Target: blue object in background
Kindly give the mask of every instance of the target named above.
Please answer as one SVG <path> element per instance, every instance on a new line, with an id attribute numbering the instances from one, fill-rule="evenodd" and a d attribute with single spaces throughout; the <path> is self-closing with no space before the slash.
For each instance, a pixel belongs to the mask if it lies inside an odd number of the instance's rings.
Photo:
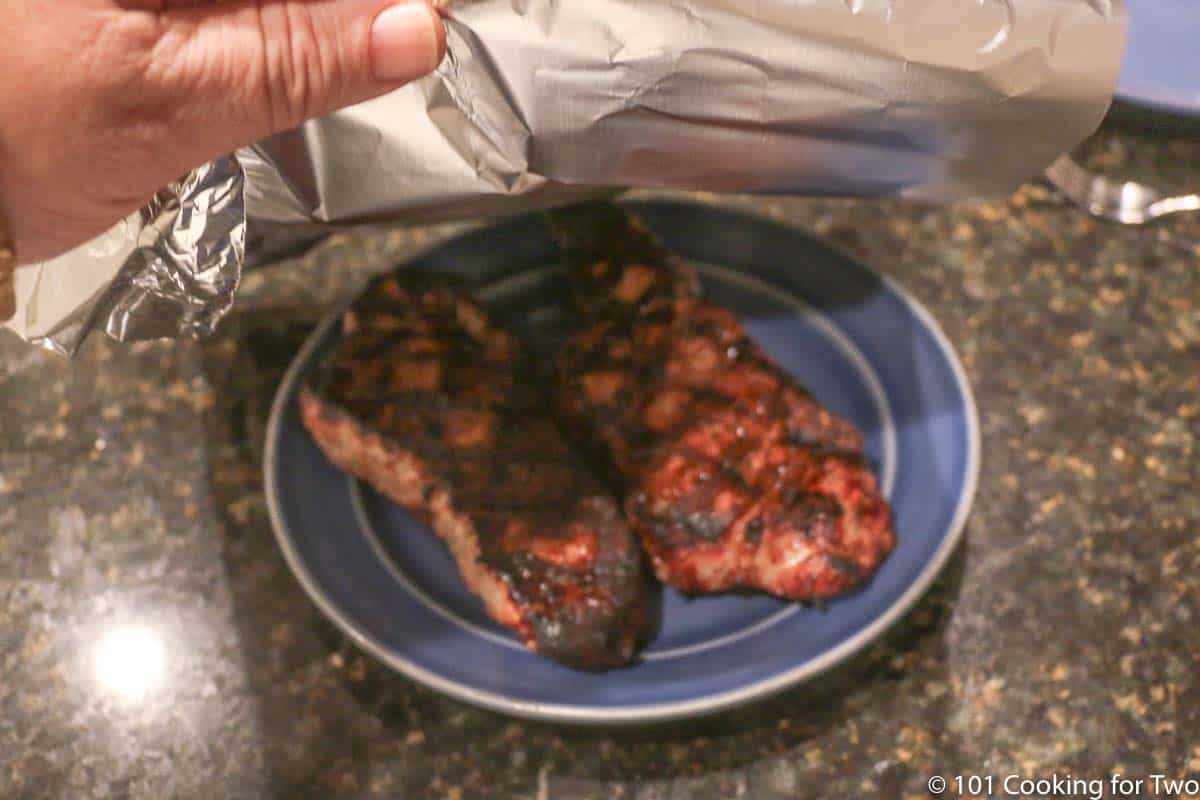
<path id="1" fill-rule="evenodd" d="M 1161 111 L 1183 116 L 1200 117 L 1200 0 L 1128 0 L 1129 26 L 1129 41 L 1118 84 L 1116 95 L 1118 100 L 1149 111 Z"/>

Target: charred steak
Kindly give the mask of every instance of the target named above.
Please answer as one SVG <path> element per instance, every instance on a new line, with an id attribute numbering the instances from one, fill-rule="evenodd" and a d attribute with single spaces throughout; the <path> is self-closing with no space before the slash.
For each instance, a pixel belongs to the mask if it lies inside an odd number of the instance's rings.
<path id="1" fill-rule="evenodd" d="M 566 444 L 538 387 L 530 357 L 515 336 L 496 326 L 465 293 L 425 273 L 401 272 L 377 280 L 343 316 L 341 341 L 300 396 L 303 421 L 322 450 L 335 463 L 426 520 L 449 547 L 466 582 L 496 621 L 516 631 L 530 649 L 577 668 L 602 669 L 629 662 L 648 627 L 647 596 L 640 550 L 612 496 Z"/>
<path id="2" fill-rule="evenodd" d="M 798 601 L 824 598 L 846 591 L 867 579 L 895 545 L 890 511 L 863 456 L 861 436 L 851 424 L 825 410 L 749 337 L 733 313 L 700 299 L 694 271 L 665 253 L 639 224 L 614 205 L 590 205 L 554 213 L 551 222 L 567 253 L 575 303 L 586 322 L 560 355 L 555 403 L 565 430 L 594 456 L 623 498 L 626 515 L 662 581 L 689 594 L 748 587 Z"/>

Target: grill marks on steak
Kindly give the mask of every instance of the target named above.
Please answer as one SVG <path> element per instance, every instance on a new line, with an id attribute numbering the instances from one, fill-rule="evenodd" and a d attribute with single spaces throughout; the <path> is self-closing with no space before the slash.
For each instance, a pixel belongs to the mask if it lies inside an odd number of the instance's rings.
<path id="1" fill-rule="evenodd" d="M 577 668 L 607 668 L 629 661 L 644 635 L 649 617 L 640 551 L 611 495 L 572 452 L 554 424 L 527 352 L 513 335 L 491 323 L 484 311 L 463 293 L 427 275 L 407 271 L 377 280 L 344 315 L 342 341 L 301 396 L 302 420 L 330 460 L 425 519 L 450 548 L 469 587 L 482 598 L 492 618 L 516 631 L 530 648 Z"/>
<path id="2" fill-rule="evenodd" d="M 861 436 L 851 424 L 825 410 L 751 339 L 731 312 L 699 299 L 695 272 L 664 253 L 648 233 L 615 206 L 589 206 L 556 213 L 554 223 L 568 253 L 575 303 L 585 316 L 585 328 L 568 342 L 560 357 L 556 405 L 566 430 L 603 465 L 609 478 L 623 495 L 625 512 L 662 581 L 690 594 L 750 587 L 795 600 L 820 599 L 843 592 L 866 580 L 895 545 L 890 511 L 863 456 Z"/>

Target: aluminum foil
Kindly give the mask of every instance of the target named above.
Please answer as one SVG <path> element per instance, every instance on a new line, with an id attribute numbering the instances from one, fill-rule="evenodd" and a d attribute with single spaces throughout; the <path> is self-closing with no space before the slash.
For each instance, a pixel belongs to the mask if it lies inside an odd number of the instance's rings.
<path id="1" fill-rule="evenodd" d="M 21 281 L 39 324 L 15 328 L 23 335 L 69 353 L 92 327 L 123 339 L 202 334 L 229 307 L 242 259 L 242 207 L 251 220 L 309 226 L 385 220 L 425 221 L 508 212 L 567 201 L 606 186 L 951 200 L 1007 194 L 1094 130 L 1109 105 L 1124 48 L 1125 10 L 1120 0 L 472 0 L 448 11 L 448 56 L 436 74 L 383 97 L 306 124 L 206 167 L 172 189 L 159 209 L 126 223 L 126 244 L 103 262 L 112 282 L 101 287 L 79 252 L 37 270 L 55 274 L 55 284 L 30 292 L 31 277 Z"/>
<path id="2" fill-rule="evenodd" d="M 244 175 L 234 159 L 223 159 L 204 166 L 160 191 L 148 205 L 94 240 L 54 260 L 19 268 L 15 274 L 17 313 L 6 326 L 28 341 L 64 355 L 74 355 L 90 331 L 99 330 L 120 341 L 206 335 L 232 305 L 245 253 Z"/>

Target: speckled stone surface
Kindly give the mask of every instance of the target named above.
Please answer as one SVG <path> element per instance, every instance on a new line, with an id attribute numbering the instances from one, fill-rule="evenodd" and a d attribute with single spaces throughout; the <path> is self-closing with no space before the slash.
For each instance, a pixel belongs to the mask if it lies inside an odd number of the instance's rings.
<path id="1" fill-rule="evenodd" d="M 289 573 L 274 543 L 260 487 L 261 448 L 268 405 L 283 368 L 321 312 L 375 273 L 450 232 L 451 228 L 361 231 L 338 236 L 308 255 L 249 275 L 235 311 L 211 341 L 121 345 L 94 338 L 74 364 L 0 339 L 0 797 L 61 798 L 608 798 L 922 798 L 930 775 L 1200 776 L 1200 216 L 1137 231 L 1094 222 L 1034 185 L 1002 203 L 937 209 L 894 202 L 726 199 L 832 238 L 907 287 L 932 310 L 959 349 L 977 395 L 983 427 L 984 469 L 965 543 L 936 587 L 892 634 L 835 672 L 763 704 L 702 722 L 639 730 L 595 731 L 519 722 L 448 701 L 375 664 L 326 623 Z M 1200 188 L 1200 145 L 1107 130 L 1084 149 L 1091 166 L 1177 188 Z M 106 662 L 113 635 L 139 663 Z M 148 686 L 124 678 L 158 674 Z"/>

